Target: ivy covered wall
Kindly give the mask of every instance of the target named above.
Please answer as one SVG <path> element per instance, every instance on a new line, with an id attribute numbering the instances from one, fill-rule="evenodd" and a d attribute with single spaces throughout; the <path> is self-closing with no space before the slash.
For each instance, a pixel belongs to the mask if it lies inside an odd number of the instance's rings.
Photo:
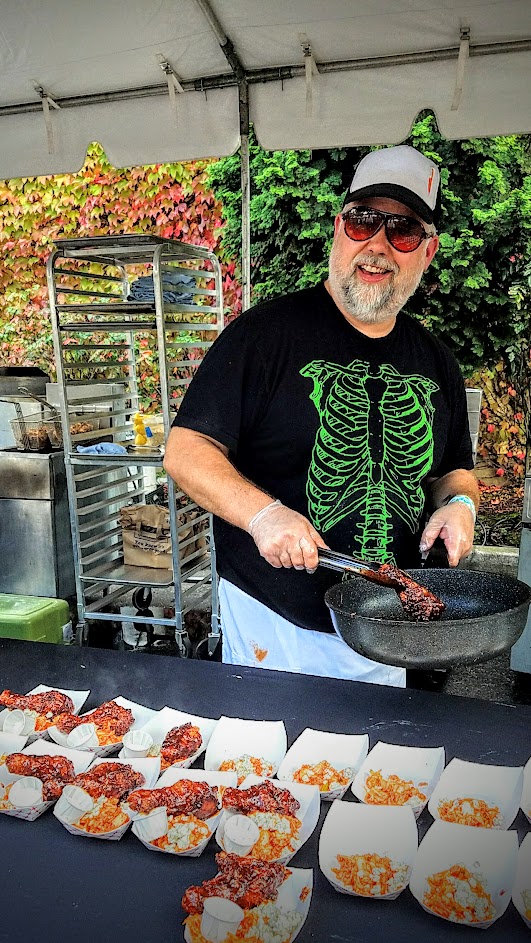
<path id="1" fill-rule="evenodd" d="M 148 233 L 204 246 L 217 252 L 222 262 L 226 310 L 238 313 L 241 308 L 241 289 L 234 275 L 236 264 L 218 243 L 222 226 L 221 204 L 208 185 L 206 175 L 207 162 L 165 164 L 117 170 L 110 165 L 100 145 L 94 144 L 89 147 L 84 166 L 78 173 L 44 177 L 14 179 L 0 183 L 0 362 L 13 365 L 34 364 L 53 374 L 53 349 L 46 286 L 46 262 L 55 239 L 65 237 L 109 235 L 115 233 Z M 151 372 L 146 361 L 146 384 Z"/>

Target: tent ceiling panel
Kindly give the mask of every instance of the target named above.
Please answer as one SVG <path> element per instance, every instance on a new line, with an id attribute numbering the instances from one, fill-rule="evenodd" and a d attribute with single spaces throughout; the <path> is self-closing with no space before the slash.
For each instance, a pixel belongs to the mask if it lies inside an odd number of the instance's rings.
<path id="1" fill-rule="evenodd" d="M 527 0 L 403 0 L 381 0 L 369 3 L 358 0 L 271 0 L 213 0 L 212 4 L 227 33 L 232 37 L 239 55 L 246 69 L 301 63 L 300 33 L 305 34 L 310 40 L 316 61 L 345 60 L 449 48 L 458 46 L 461 24 L 469 26 L 473 43 L 481 44 L 522 39 L 523 35 L 531 39 L 531 2 Z"/>
<path id="2" fill-rule="evenodd" d="M 511 55 L 511 70 L 500 56 L 476 58 L 470 61 L 459 108 L 451 111 L 456 81 L 456 62 L 432 62 L 427 72 L 424 64 L 349 72 L 327 73 L 316 77 L 313 87 L 311 113 L 307 114 L 305 81 L 301 77 L 285 83 L 253 85 L 250 90 L 252 112 L 259 141 L 265 149 L 308 148 L 399 142 L 407 136 L 418 113 L 426 107 L 435 112 L 440 130 L 449 139 L 515 133 L 525 128 L 531 130 L 531 105 L 529 65 L 529 53 Z M 283 121 L 276 120 L 281 112 Z"/>
<path id="3" fill-rule="evenodd" d="M 531 0 L 371 0 L 245 0 L 210 0 L 210 7 L 243 66 L 250 85 L 250 118 L 264 147 L 325 147 L 337 144 L 390 143 L 403 139 L 420 108 L 433 108 L 443 133 L 453 138 L 531 130 L 531 115 L 528 91 L 531 81 Z M 90 141 L 99 140 L 116 166 L 228 154 L 237 148 L 240 131 L 237 83 L 201 0 L 10 0 L 3 0 L 0 41 L 0 177 L 78 170 Z M 470 27 L 470 52 L 459 108 L 452 110 L 461 27 Z M 159 58 L 167 59 L 183 89 L 171 101 Z M 309 87 L 304 78 L 304 57 L 301 43 L 307 39 L 318 68 Z M 47 126 L 36 84 L 61 107 L 57 111 L 52 104 Z M 510 50 L 507 44 L 526 41 L 528 52 Z M 496 44 L 498 54 L 486 54 L 485 44 Z M 417 56 L 404 64 L 403 56 Z"/>
<path id="4" fill-rule="evenodd" d="M 227 61 L 195 0 L 69 0 L 7 0 L 2 6 L 2 22 L 0 34 L 0 106 L 21 101 L 35 101 L 34 82 L 38 81 L 53 97 L 73 96 L 160 83 L 164 79 L 156 55 L 162 53 L 171 63 L 176 72 L 186 79 L 227 71 Z"/>
<path id="5" fill-rule="evenodd" d="M 119 167 L 195 159 L 199 156 L 225 156 L 234 152 L 239 145 L 238 104 L 237 88 L 209 90 L 207 98 L 204 94 L 177 95 L 173 111 L 167 96 L 53 111 L 51 117 L 53 128 L 54 150 L 48 153 L 46 128 L 42 116 L 32 113 L 0 118 L 2 141 L 0 161 L 1 174 L 4 178 L 78 171 L 85 161 L 86 148 L 91 141 L 101 142 L 112 165 Z"/>

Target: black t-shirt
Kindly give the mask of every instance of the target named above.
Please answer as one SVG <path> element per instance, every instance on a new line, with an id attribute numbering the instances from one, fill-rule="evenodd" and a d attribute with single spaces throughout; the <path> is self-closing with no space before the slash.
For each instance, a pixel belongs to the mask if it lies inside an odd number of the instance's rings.
<path id="1" fill-rule="evenodd" d="M 393 331 L 383 338 L 368 338 L 348 323 L 322 285 L 256 306 L 228 325 L 209 351 L 188 390 L 174 424 L 195 430 L 225 445 L 236 468 L 264 491 L 308 517 L 331 549 L 379 563 L 388 561 L 410 567 L 418 564 L 418 546 L 424 510 L 426 478 L 473 466 L 464 385 L 457 362 L 446 346 L 405 313 L 400 313 Z M 321 567 L 314 573 L 271 567 L 260 555 L 250 535 L 218 518 L 214 519 L 218 574 L 296 625 L 332 632 L 331 620 L 323 598 L 325 590 L 339 579 L 339 575 Z"/>

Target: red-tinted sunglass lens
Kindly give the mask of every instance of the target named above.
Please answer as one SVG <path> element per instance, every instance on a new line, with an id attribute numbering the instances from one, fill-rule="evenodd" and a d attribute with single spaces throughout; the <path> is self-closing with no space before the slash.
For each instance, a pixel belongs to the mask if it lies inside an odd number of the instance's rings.
<path id="1" fill-rule="evenodd" d="M 413 219 L 396 217 L 391 217 L 386 220 L 386 231 L 387 237 L 392 246 L 399 251 L 406 252 L 410 252 L 416 250 L 420 245 L 426 233 L 420 223 Z"/>
<path id="2" fill-rule="evenodd" d="M 362 213 L 349 213 L 344 216 L 345 231 L 348 237 L 355 241 L 365 241 L 373 236 L 382 225 L 385 218 L 378 213 L 373 214 L 364 212 Z"/>

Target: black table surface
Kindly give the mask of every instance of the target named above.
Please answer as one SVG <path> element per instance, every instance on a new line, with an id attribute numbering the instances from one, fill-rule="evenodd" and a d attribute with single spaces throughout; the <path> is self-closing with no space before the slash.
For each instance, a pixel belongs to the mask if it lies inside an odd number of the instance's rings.
<path id="1" fill-rule="evenodd" d="M 380 739 L 391 743 L 429 747 L 445 745 L 447 756 L 494 764 L 522 765 L 531 755 L 531 708 L 439 694 L 144 654 L 41 644 L 0 639 L 0 687 L 24 693 L 41 683 L 64 688 L 91 689 L 87 710 L 119 694 L 158 710 L 165 705 L 216 718 L 223 714 L 251 719 L 284 720 L 290 745 L 306 726 L 342 733 L 368 733 L 371 747 Z M 69 835 L 49 810 L 32 823 L 0 814 L 0 940 L 12 943 L 55 940 L 82 943 L 176 943 L 183 939 L 181 898 L 185 888 L 215 875 L 215 840 L 198 859 L 149 852 L 129 830 L 119 842 Z M 422 941 L 458 943 L 471 939 L 472 928 L 455 925 L 424 912 L 407 888 L 395 901 L 364 900 L 337 893 L 319 871 L 317 856 L 319 831 L 329 806 L 323 802 L 318 829 L 290 862 L 293 867 L 314 868 L 314 889 L 309 915 L 297 939 L 302 943 L 346 943 L 352 941 L 375 943 Z M 488 943 L 529 941 L 529 932 L 511 902 L 507 911 L 489 930 Z M 521 840 L 529 827 L 521 810 L 514 824 Z M 433 820 L 426 809 L 418 821 L 420 838 Z"/>

